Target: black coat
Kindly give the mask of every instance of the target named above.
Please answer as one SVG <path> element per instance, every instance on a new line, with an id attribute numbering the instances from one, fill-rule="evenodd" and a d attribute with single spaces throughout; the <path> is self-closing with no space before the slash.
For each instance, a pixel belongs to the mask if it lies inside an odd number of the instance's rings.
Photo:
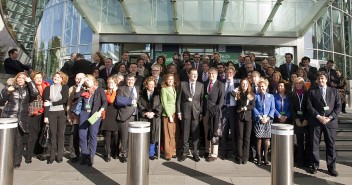
<path id="1" fill-rule="evenodd" d="M 77 61 L 75 61 L 72 67 L 72 72 L 74 77 L 75 76 L 79 73 L 90 74 L 92 71 L 91 62 L 87 60 L 83 59 Z"/>
<path id="2" fill-rule="evenodd" d="M 236 114 L 240 120 L 244 120 L 248 122 L 251 122 L 252 120 L 252 110 L 254 109 L 255 105 L 255 98 L 253 93 L 253 98 L 250 100 L 248 97 L 248 93 L 240 93 L 240 99 L 237 100 L 236 106 L 237 112 Z M 246 107 L 246 110 L 242 111 L 240 111 L 242 107 Z M 231 93 L 234 95 L 235 95 L 235 92 Z M 247 103 L 248 100 L 248 105 Z"/>
<path id="3" fill-rule="evenodd" d="M 151 123 L 151 127 L 150 142 L 154 143 L 158 142 L 159 137 L 158 137 L 160 126 L 161 118 L 160 120 L 162 109 L 160 98 L 160 92 L 155 89 L 150 100 L 148 98 L 147 90 L 145 89 L 141 91 L 140 96 L 138 100 L 138 109 L 140 113 L 140 120 L 147 121 Z M 154 118 L 150 119 L 143 114 L 147 112 L 153 112 L 155 113 Z"/>
<path id="4" fill-rule="evenodd" d="M 23 132 L 28 133 L 29 131 L 28 123 L 29 113 L 29 103 L 31 98 L 35 98 L 39 95 L 39 91 L 36 88 L 33 82 L 28 83 L 22 87 L 17 86 L 19 85 L 14 85 L 15 90 L 11 92 L 8 91 L 8 87 L 5 87 L 1 92 L 0 103 L 2 104 L 6 102 L 6 103 L 2 112 L 1 113 L 1 117 L 4 118 L 18 118 L 19 127 L 21 128 Z"/>
<path id="5" fill-rule="evenodd" d="M 62 99 L 58 101 L 54 102 L 52 102 L 52 105 L 56 106 L 57 105 L 63 105 L 65 109 L 66 102 L 67 103 L 69 91 L 69 89 L 67 85 L 63 85 L 60 94 L 61 92 L 62 98 Z M 49 86 L 45 88 L 43 92 L 43 101 L 45 102 L 46 100 L 50 101 L 49 96 L 50 98 L 50 86 Z M 44 107 L 44 114 L 46 118 L 48 116 L 49 108 L 50 107 Z"/>

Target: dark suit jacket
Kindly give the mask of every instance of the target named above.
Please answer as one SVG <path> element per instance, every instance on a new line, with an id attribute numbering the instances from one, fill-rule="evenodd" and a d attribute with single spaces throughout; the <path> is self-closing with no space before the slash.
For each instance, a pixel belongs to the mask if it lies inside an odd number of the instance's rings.
<path id="1" fill-rule="evenodd" d="M 248 75 L 246 68 L 245 70 L 245 67 L 241 67 L 238 72 L 238 74 L 236 74 L 237 78 L 241 79 L 249 76 Z M 261 76 L 262 76 L 266 75 L 263 73 L 265 72 L 261 70 L 261 67 L 258 67 L 253 70 L 254 71 L 255 71 L 259 72 Z"/>
<path id="2" fill-rule="evenodd" d="M 179 72 L 180 76 L 180 81 L 188 81 L 189 80 L 188 73 L 185 69 L 182 69 L 180 73 Z"/>
<path id="3" fill-rule="evenodd" d="M 317 72 L 318 72 L 316 67 L 314 67 L 310 66 L 309 69 L 309 70 L 307 74 L 308 79 L 312 82 L 315 83 L 317 78 Z"/>
<path id="4" fill-rule="evenodd" d="M 80 60 L 76 61 L 75 61 L 73 65 L 72 70 L 73 76 L 75 76 L 79 73 L 90 74 L 92 70 L 91 66 L 91 62 L 87 60 L 83 59 Z"/>
<path id="5" fill-rule="evenodd" d="M 282 76 L 282 79 L 287 80 L 289 81 L 291 76 L 291 74 L 295 73 L 297 71 L 298 67 L 298 66 L 292 63 L 291 64 L 291 70 L 289 75 L 287 71 L 286 63 L 281 65 L 280 65 L 279 69 Z"/>
<path id="6" fill-rule="evenodd" d="M 197 70 L 198 74 L 202 72 L 202 66 L 203 62 L 200 61 L 198 65 L 198 66 Z M 195 68 L 196 66 L 194 61 L 192 61 L 192 67 Z"/>
<path id="7" fill-rule="evenodd" d="M 130 101 L 120 101 L 127 98 L 131 100 L 131 92 L 128 86 L 122 86 L 117 90 L 117 94 L 116 103 L 120 105 L 123 104 L 123 106 L 119 106 L 117 118 L 118 121 L 122 121 L 123 122 L 130 118 L 133 114 L 136 108 L 136 107 L 131 106 L 131 105 Z M 139 97 L 139 90 L 138 86 L 135 86 L 137 94 L 137 101 Z M 118 97 L 123 97 L 121 98 Z"/>
<path id="8" fill-rule="evenodd" d="M 19 61 L 18 60 L 14 60 L 10 58 L 6 58 L 4 61 L 4 66 L 6 74 L 10 74 L 17 75 L 17 73 L 22 72 L 24 72 L 24 70 L 29 70 L 30 68 L 30 67 L 23 64 Z"/>
<path id="9" fill-rule="evenodd" d="M 215 107 L 218 107 L 220 110 L 224 103 L 224 99 L 225 91 L 224 93 L 225 88 L 224 84 L 221 82 L 217 80 L 213 85 L 212 88 L 208 94 L 207 90 L 208 92 L 208 88 L 209 80 L 204 83 L 204 95 L 203 112 L 204 112 Z"/>
<path id="10" fill-rule="evenodd" d="M 105 80 L 106 83 L 107 79 L 109 76 L 107 76 L 107 72 L 105 68 L 103 70 L 102 68 L 99 72 L 99 77 Z M 113 68 L 111 68 L 110 75 L 117 74 L 117 71 Z"/>
<path id="11" fill-rule="evenodd" d="M 332 69 L 330 71 L 330 76 L 328 76 L 328 80 L 327 85 L 330 86 L 331 86 L 331 82 L 335 83 L 336 84 L 338 83 L 338 79 L 337 75 L 336 70 Z M 329 75 L 328 71 L 326 67 L 323 67 L 318 70 L 320 71 L 324 71 Z"/>
<path id="12" fill-rule="evenodd" d="M 191 95 L 190 86 L 190 82 L 188 81 L 184 81 L 186 82 L 181 82 L 181 83 L 178 90 L 177 97 L 176 112 L 182 114 L 182 119 L 192 119 L 192 115 L 195 120 L 199 120 L 202 110 L 203 106 L 204 88 L 203 84 L 197 81 L 195 83 L 195 92 L 194 96 Z M 192 98 L 192 102 L 191 102 L 187 99 Z"/>
<path id="13" fill-rule="evenodd" d="M 236 103 L 237 109 L 236 107 L 237 111 L 238 118 L 242 120 L 243 119 L 246 121 L 251 122 L 252 120 L 252 110 L 254 109 L 255 105 L 255 97 L 253 93 L 253 98 L 250 100 L 247 93 L 240 93 L 240 99 L 237 100 L 237 105 Z M 242 108 L 245 107 L 248 109 L 244 111 L 242 111 L 240 113 L 241 108 Z M 234 91 L 232 94 L 234 96 L 236 96 Z"/>
<path id="14" fill-rule="evenodd" d="M 333 118 L 330 122 L 325 125 L 329 128 L 336 129 L 338 126 L 338 122 L 337 118 L 339 114 L 341 111 L 341 103 L 337 88 L 327 87 L 326 90 L 326 105 L 321 94 L 319 86 L 310 90 L 308 94 L 307 104 L 309 115 L 309 124 L 313 126 L 316 126 L 321 124 L 316 117 L 318 115 L 324 116 L 325 115 L 327 117 L 332 116 Z M 325 105 L 329 107 L 329 110 L 325 111 L 324 110 Z"/>
<path id="15" fill-rule="evenodd" d="M 300 107 L 299 99 L 297 94 L 293 94 L 292 92 L 291 98 L 291 102 L 290 106 L 292 117 L 293 120 L 298 119 L 300 119 L 301 123 L 304 120 L 308 120 L 307 103 L 308 92 L 305 92 L 303 96 L 303 100 L 300 101 L 302 101 L 301 108 Z M 302 111 L 302 115 L 298 115 L 297 112 L 298 111 Z"/>

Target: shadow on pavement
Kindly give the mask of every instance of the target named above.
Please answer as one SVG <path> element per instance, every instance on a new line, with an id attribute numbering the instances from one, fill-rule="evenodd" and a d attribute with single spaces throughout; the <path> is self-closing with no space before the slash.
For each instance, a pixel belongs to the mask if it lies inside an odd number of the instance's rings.
<path id="1" fill-rule="evenodd" d="M 80 165 L 80 161 L 76 163 L 71 163 L 69 160 L 68 163 L 69 164 L 79 172 L 93 183 L 95 184 L 114 185 L 121 185 L 112 179 L 101 172 L 93 167 L 89 167 L 86 165 Z"/>
<path id="2" fill-rule="evenodd" d="M 182 173 L 186 175 L 191 177 L 208 184 L 225 185 L 232 185 L 232 183 L 227 182 L 220 179 L 218 179 L 209 175 L 195 170 L 179 164 L 174 162 L 165 162 L 161 164 L 163 165 L 174 170 Z"/>

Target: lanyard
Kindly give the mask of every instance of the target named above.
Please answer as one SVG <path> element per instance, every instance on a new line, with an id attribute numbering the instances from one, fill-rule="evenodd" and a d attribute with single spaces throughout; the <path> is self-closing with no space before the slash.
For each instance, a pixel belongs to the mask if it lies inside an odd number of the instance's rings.
<path id="1" fill-rule="evenodd" d="M 265 114 L 265 94 L 262 94 L 262 98 L 263 110 L 263 114 Z"/>
<path id="2" fill-rule="evenodd" d="M 284 100 L 285 98 L 280 95 L 281 101 L 281 112 L 284 112 Z"/>
<path id="3" fill-rule="evenodd" d="M 298 95 L 298 92 L 297 94 L 299 101 L 299 107 L 301 112 L 301 110 L 303 99 L 303 93 L 302 95 L 302 99 L 300 95 Z"/>

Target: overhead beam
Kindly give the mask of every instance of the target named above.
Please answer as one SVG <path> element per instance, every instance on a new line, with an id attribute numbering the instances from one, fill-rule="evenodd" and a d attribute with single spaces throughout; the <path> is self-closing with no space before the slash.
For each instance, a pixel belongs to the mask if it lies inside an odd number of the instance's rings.
<path id="1" fill-rule="evenodd" d="M 125 17 L 128 23 L 131 30 L 131 33 L 135 34 L 137 33 L 136 30 L 134 23 L 125 4 L 124 0 L 119 0 L 121 6 L 125 15 Z"/>
<path id="2" fill-rule="evenodd" d="M 275 16 L 279 8 L 282 4 L 282 2 L 285 0 L 277 0 L 277 1 L 274 6 L 265 24 L 261 30 L 260 35 L 263 36 L 264 36 L 269 26 L 273 21 L 273 19 Z"/>
<path id="3" fill-rule="evenodd" d="M 89 26 L 93 32 L 94 33 L 98 33 L 97 29 L 98 30 L 93 23 L 91 19 L 88 18 L 85 12 L 81 6 L 82 4 L 77 2 L 76 0 L 73 0 L 72 3 L 83 19 L 85 19 L 86 22 Z"/>
<path id="4" fill-rule="evenodd" d="M 333 0 L 328 0 L 328 1 L 319 7 L 319 11 L 312 15 L 312 18 L 307 17 L 308 22 L 304 23 L 301 24 L 303 25 L 298 28 L 302 28 L 298 30 L 298 37 L 302 37 L 308 30 L 309 28 L 310 30 L 311 25 L 315 23 L 318 19 L 322 17 L 322 16 L 332 4 L 335 1 Z"/>
<path id="5" fill-rule="evenodd" d="M 223 2 L 222 11 L 218 27 L 217 33 L 220 35 L 222 34 L 223 27 L 225 20 L 225 19 L 227 12 L 229 1 L 230 0 L 224 0 Z"/>
<path id="6" fill-rule="evenodd" d="M 35 23 L 36 14 L 37 0 L 32 0 L 32 22 Z"/>
<path id="7" fill-rule="evenodd" d="M 171 4 L 172 8 L 173 18 L 174 32 L 175 34 L 179 34 L 178 25 L 177 11 L 176 6 L 176 0 L 171 0 Z"/>

